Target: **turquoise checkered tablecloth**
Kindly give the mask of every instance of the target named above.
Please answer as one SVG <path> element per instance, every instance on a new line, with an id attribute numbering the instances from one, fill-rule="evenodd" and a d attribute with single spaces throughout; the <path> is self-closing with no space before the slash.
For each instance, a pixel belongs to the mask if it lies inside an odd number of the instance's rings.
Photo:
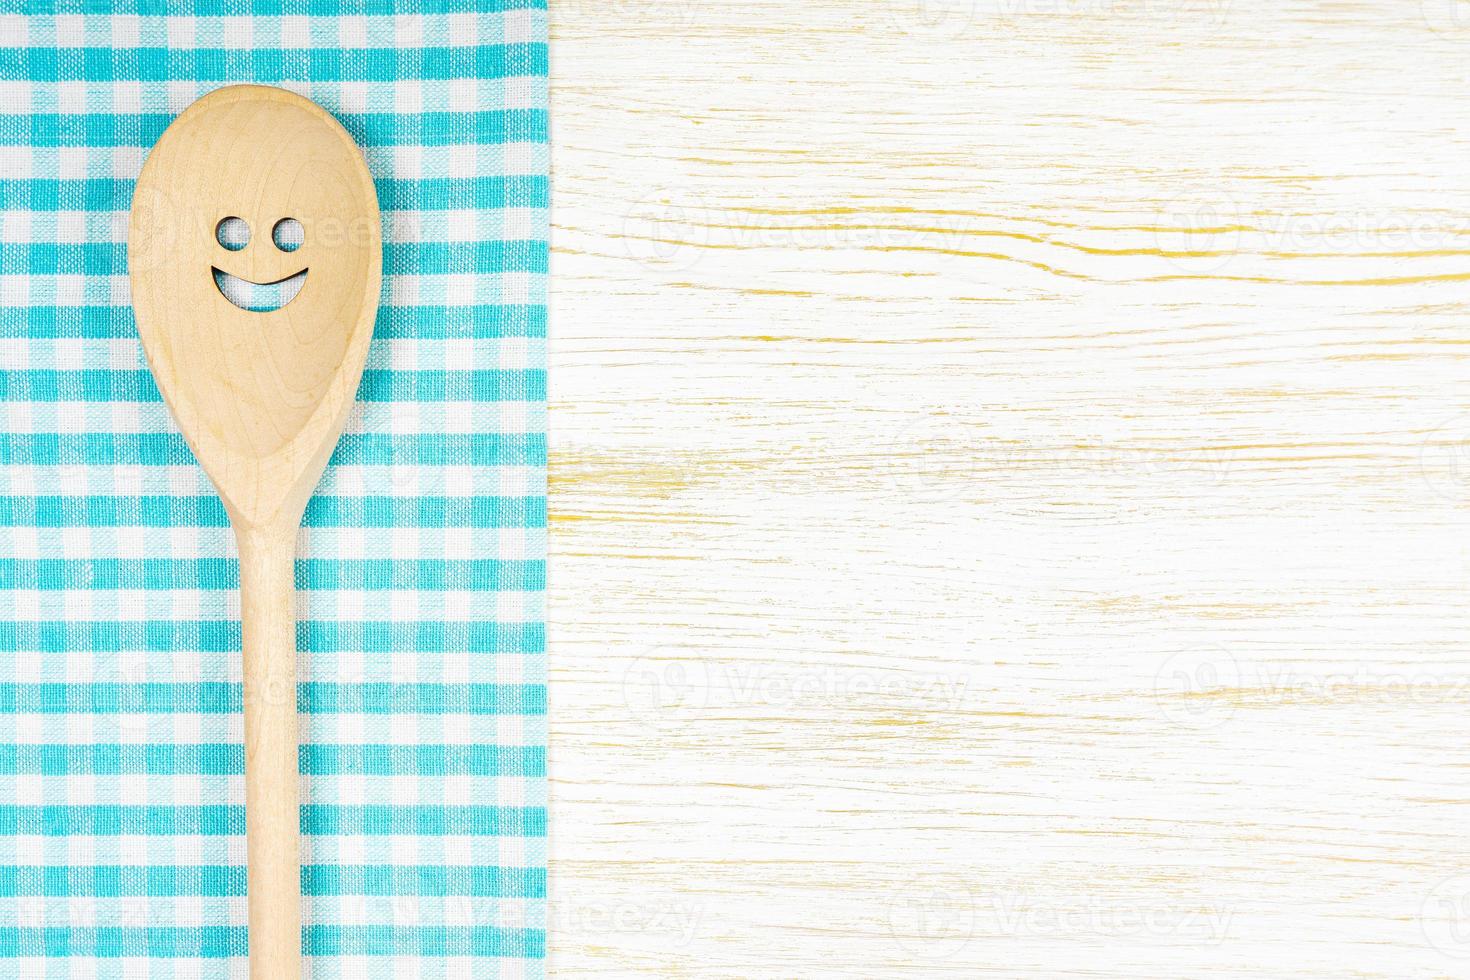
<path id="1" fill-rule="evenodd" d="M 393 0 L 77 0 L 54 4 L 0 0 L 0 977 L 244 977 L 246 944 L 237 562 L 224 511 L 167 414 L 143 360 L 130 308 L 124 248 L 131 189 L 147 151 L 173 117 L 204 92 L 234 82 L 276 83 L 312 98 L 337 116 L 365 150 L 384 212 L 384 296 L 358 406 L 304 521 L 297 567 L 302 722 L 304 939 L 312 978 L 539 977 L 545 945 L 545 353 L 548 198 L 546 17 L 543 0 L 418 4 Z"/>

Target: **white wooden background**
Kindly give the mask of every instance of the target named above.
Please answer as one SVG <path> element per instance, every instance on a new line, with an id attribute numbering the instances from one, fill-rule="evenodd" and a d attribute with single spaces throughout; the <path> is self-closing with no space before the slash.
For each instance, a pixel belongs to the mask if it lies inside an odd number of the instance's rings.
<path id="1" fill-rule="evenodd" d="M 567 977 L 1470 977 L 1470 2 L 1451 0 L 552 0 L 555 203 L 552 371 L 552 973 Z"/>

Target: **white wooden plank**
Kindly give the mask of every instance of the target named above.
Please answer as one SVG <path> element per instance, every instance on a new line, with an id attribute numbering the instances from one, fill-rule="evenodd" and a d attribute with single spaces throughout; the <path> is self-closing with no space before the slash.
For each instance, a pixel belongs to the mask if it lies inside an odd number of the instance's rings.
<path id="1" fill-rule="evenodd" d="M 1470 175 L 1470 23 L 1449 0 L 1389 5 L 1315 0 L 970 0 L 554 3 L 553 587 L 552 592 L 552 972 L 563 976 L 1470 977 L 1470 679 L 1464 598 L 1470 579 Z"/>

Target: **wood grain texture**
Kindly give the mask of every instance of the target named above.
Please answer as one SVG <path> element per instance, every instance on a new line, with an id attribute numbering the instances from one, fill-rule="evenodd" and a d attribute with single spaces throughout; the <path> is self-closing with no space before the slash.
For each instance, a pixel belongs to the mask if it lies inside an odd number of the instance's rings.
<path id="1" fill-rule="evenodd" d="M 1464 602 L 1470 579 L 1470 19 L 1456 2 L 1369 4 L 1323 0 L 822 0 L 553 2 L 554 219 L 552 380 L 552 971 L 559 977 L 1470 977 L 1470 642 Z"/>

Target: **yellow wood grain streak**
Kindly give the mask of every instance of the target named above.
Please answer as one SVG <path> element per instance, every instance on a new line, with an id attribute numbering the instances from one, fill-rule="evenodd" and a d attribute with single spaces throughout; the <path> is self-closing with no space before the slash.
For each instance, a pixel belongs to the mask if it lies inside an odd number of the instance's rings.
<path id="1" fill-rule="evenodd" d="M 1470 615 L 1470 381 L 1463 348 L 1470 339 L 1470 24 L 1450 0 L 1383 5 L 1333 0 L 751 0 L 552 0 L 554 148 L 551 523 L 552 974 L 570 977 L 1392 978 L 1470 976 Z"/>

